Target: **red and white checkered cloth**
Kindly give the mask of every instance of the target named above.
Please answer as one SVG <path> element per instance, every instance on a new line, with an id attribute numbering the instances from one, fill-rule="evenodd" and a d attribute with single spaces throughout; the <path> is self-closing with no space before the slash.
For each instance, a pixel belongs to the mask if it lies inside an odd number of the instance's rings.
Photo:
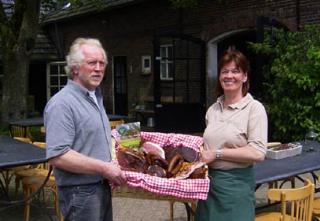
<path id="1" fill-rule="evenodd" d="M 133 187 L 138 187 L 146 190 L 156 194 L 173 196 L 178 198 L 189 199 L 197 199 L 206 200 L 209 189 L 209 182 L 210 182 L 208 178 L 202 179 L 186 179 L 178 180 L 158 177 L 136 172 L 124 171 L 127 181 L 128 186 Z M 202 137 L 181 134 L 167 133 L 161 133 L 141 132 L 141 138 L 146 141 L 150 141 L 158 144 L 162 147 L 167 146 L 177 147 L 182 146 L 191 148 L 199 152 L 199 148 L 203 143 Z M 113 129 L 112 133 L 114 137 L 118 136 L 117 132 Z"/>

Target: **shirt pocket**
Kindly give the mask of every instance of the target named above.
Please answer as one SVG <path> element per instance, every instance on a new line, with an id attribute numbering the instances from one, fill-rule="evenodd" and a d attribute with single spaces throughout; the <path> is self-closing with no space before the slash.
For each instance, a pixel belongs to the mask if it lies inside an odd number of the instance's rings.
<path id="1" fill-rule="evenodd" d="M 229 148 L 238 148 L 247 145 L 247 133 L 246 128 L 244 125 L 235 123 L 233 122 L 229 122 L 227 131 L 229 132 L 228 138 L 224 144 L 224 146 L 228 147 Z"/>

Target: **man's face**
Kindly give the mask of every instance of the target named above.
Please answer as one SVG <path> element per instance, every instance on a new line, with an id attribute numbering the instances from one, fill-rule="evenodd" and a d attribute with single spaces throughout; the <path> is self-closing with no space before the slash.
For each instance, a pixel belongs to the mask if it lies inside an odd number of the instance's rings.
<path id="1" fill-rule="evenodd" d="M 84 57 L 84 58 L 80 64 L 80 67 L 73 70 L 73 80 L 77 83 L 89 90 L 94 91 L 100 84 L 103 78 L 106 65 L 105 57 L 103 55 L 102 49 L 92 45 L 82 45 L 81 47 Z"/>

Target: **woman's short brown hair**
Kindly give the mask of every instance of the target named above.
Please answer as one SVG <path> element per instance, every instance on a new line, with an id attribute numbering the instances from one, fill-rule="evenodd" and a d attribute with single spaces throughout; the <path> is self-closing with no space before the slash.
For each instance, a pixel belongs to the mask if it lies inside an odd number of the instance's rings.
<path id="1" fill-rule="evenodd" d="M 219 80 L 220 76 L 221 69 L 226 65 L 231 62 L 234 61 L 238 69 L 239 67 L 243 72 L 247 73 L 247 78 L 246 82 L 243 83 L 242 92 L 243 96 L 244 96 L 248 93 L 249 89 L 249 77 L 250 67 L 249 62 L 244 54 L 237 50 L 232 48 L 231 48 L 227 50 L 223 53 L 223 54 L 219 61 L 218 66 L 218 80 L 216 88 L 216 97 L 218 97 L 222 95 L 223 94 L 223 90 Z"/>

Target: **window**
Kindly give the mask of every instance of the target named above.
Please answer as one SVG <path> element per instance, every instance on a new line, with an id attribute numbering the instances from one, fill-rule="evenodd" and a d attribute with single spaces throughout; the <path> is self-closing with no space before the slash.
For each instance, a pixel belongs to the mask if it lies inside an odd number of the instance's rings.
<path id="1" fill-rule="evenodd" d="M 173 80 L 173 49 L 172 45 L 161 45 L 160 48 L 160 55 L 161 59 L 160 68 L 160 79 L 163 80 Z"/>
<path id="2" fill-rule="evenodd" d="M 47 91 L 47 98 L 48 100 L 56 93 L 60 90 L 66 85 L 68 77 L 67 76 L 64 69 L 66 62 L 52 62 L 47 65 L 47 86 L 48 84 Z"/>

